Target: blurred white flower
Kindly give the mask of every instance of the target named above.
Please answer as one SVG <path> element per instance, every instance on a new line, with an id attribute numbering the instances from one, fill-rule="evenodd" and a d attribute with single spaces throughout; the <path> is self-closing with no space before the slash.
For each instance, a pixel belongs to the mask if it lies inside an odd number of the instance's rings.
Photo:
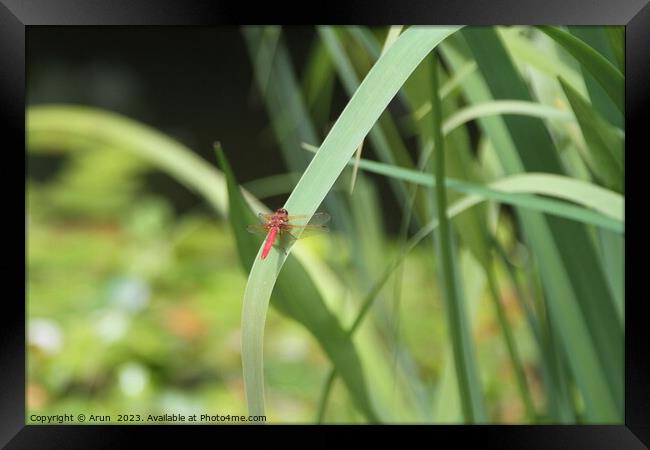
<path id="1" fill-rule="evenodd" d="M 60 351 L 63 346 L 63 333 L 60 326 L 52 320 L 46 319 L 31 319 L 28 324 L 28 340 L 29 344 L 33 345 L 50 354 L 54 354 Z"/>
<path id="2" fill-rule="evenodd" d="M 136 396 L 143 392 L 149 382 L 150 377 L 148 369 L 140 364 L 134 362 L 130 362 L 123 365 L 119 370 L 119 385 L 123 393 L 128 396 Z"/>
<path id="3" fill-rule="evenodd" d="M 111 301 L 117 306 L 124 309 L 129 312 L 134 313 L 145 308 L 149 302 L 150 296 L 150 289 L 148 284 L 140 278 L 121 278 L 116 280 L 111 290 L 110 295 Z"/>
<path id="4" fill-rule="evenodd" d="M 108 310 L 100 313 L 100 316 L 97 323 L 96 334 L 106 342 L 114 342 L 120 339 L 127 331 L 129 323 L 129 319 L 124 312 L 117 310 Z"/>
<path id="5" fill-rule="evenodd" d="M 297 361 L 303 359 L 309 353 L 309 345 L 307 341 L 299 336 L 295 336 L 288 334 L 279 337 L 273 345 L 274 349 L 277 353 L 279 357 L 286 361 Z"/>

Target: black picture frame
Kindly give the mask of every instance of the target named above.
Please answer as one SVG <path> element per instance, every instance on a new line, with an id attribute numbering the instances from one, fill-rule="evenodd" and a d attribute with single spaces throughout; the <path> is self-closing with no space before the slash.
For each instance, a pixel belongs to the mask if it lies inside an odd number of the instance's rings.
<path id="1" fill-rule="evenodd" d="M 75 0 L 0 0 L 0 97 L 4 171 L 5 193 L 26 201 L 17 192 L 17 179 L 18 147 L 25 147 L 25 69 L 25 35 L 27 27 L 43 25 L 212 25 L 239 23 L 430 24 L 508 25 L 519 24 L 626 25 L 626 154 L 626 198 L 643 201 L 643 187 L 634 188 L 635 170 L 639 170 L 638 159 L 648 150 L 647 113 L 650 97 L 646 74 L 650 73 L 650 7 L 647 0 L 606 1 L 602 0 L 512 0 L 436 2 L 422 0 L 410 2 L 376 2 L 360 1 L 330 2 L 307 8 L 269 2 L 268 6 L 205 0 L 133 0 L 129 1 Z M 626 262 L 626 278 L 625 425 L 561 426 L 437 426 L 416 427 L 421 431 L 461 444 L 470 440 L 505 448 L 646 448 L 650 443 L 650 356 L 650 337 L 643 310 L 645 296 L 631 295 L 640 281 L 642 267 Z M 74 448 L 114 448 L 152 442 L 151 438 L 193 442 L 196 434 L 212 433 L 215 427 L 127 426 L 47 426 L 25 425 L 25 306 L 19 294 L 25 288 L 23 267 L 7 254 L 5 258 L 5 295 L 0 333 L 0 444 L 13 449 Z M 626 252 L 626 259 L 638 249 L 640 214 L 627 207 L 627 242 L 635 243 Z M 27 235 L 21 212 L 14 210 L 5 214 L 5 224 L 11 226 L 4 236 Z M 256 426 L 256 431 L 272 434 L 280 427 Z M 328 427 L 329 434 L 338 438 L 336 430 L 347 432 L 351 427 Z M 298 433 L 313 432 L 314 426 L 290 427 Z M 380 435 L 394 427 L 372 427 L 374 433 Z M 249 427 L 233 427 L 243 433 L 250 431 Z M 15 165 L 6 158 L 10 155 L 16 157 Z"/>

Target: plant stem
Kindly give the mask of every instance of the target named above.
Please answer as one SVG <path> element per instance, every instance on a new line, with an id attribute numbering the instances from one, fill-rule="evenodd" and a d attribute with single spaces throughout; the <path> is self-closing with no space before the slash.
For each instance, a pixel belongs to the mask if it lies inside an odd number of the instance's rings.
<path id="1" fill-rule="evenodd" d="M 324 419 L 327 404 L 337 373 L 336 368 L 331 368 L 323 388 L 319 403 L 318 413 L 317 420 L 317 424 L 322 424 Z"/>
<path id="2" fill-rule="evenodd" d="M 445 180 L 445 166 L 444 143 L 441 127 L 442 119 L 441 103 L 439 95 L 438 66 L 435 51 L 432 51 L 433 65 L 432 114 L 434 122 L 434 147 L 435 157 L 434 166 L 435 200 L 439 222 L 438 232 L 444 290 L 446 301 L 446 308 L 454 359 L 463 415 L 466 423 L 474 423 L 475 419 L 472 406 L 471 389 L 467 363 L 463 350 L 463 338 L 460 305 L 453 272 L 449 223 L 447 215 L 447 200 L 446 187 L 444 182 L 435 183 L 435 180 Z"/>
<path id="3" fill-rule="evenodd" d="M 491 295 L 490 296 L 493 300 L 497 315 L 510 358 L 512 362 L 521 396 L 523 400 L 527 415 L 530 421 L 535 421 L 536 415 L 532 400 L 531 394 L 527 383 L 522 362 L 513 338 L 511 328 L 506 316 L 501 300 L 494 270 L 494 266 L 490 264 L 487 270 L 487 280 Z"/>

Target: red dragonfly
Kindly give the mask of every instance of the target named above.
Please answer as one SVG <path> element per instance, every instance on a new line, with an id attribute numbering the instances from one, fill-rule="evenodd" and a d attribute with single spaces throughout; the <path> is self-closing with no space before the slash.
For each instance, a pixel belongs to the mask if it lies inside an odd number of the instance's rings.
<path id="1" fill-rule="evenodd" d="M 327 232 L 328 228 L 323 224 L 330 220 L 329 214 L 322 212 L 316 213 L 312 216 L 304 215 L 289 215 L 287 210 L 283 208 L 279 208 L 273 213 L 259 213 L 258 216 L 262 223 L 248 226 L 248 231 L 252 233 L 266 235 L 266 239 L 260 259 L 265 259 L 269 253 L 277 238 L 285 239 L 291 241 L 298 239 L 294 232 L 300 233 L 299 239 L 322 232 Z M 310 219 L 307 225 L 303 223 Z M 284 247 L 288 243 L 285 240 Z"/>

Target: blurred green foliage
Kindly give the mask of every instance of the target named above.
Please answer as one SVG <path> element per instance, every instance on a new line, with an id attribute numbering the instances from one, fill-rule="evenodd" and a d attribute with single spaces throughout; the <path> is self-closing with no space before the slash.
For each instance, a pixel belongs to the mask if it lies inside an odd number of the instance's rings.
<path id="1" fill-rule="evenodd" d="M 27 217 L 28 415 L 78 412 L 112 415 L 127 414 L 245 414 L 239 344 L 241 301 L 246 278 L 237 260 L 235 243 L 227 223 L 205 214 L 175 215 L 166 198 L 143 194 L 143 176 L 151 170 L 131 154 L 110 149 L 71 152 L 57 175 L 46 181 L 29 180 Z M 311 422 L 328 362 L 319 347 L 304 329 L 272 310 L 267 327 L 266 367 L 270 416 L 276 422 Z M 409 307 L 401 309 L 403 344 L 413 350 L 419 374 L 425 382 L 435 383 L 441 375 L 443 361 L 435 356 L 444 353 L 446 335 L 441 303 L 431 302 L 428 293 L 435 290 L 425 262 L 427 252 L 416 251 L 405 261 L 402 302 Z M 490 374 L 488 396 L 500 399 L 491 412 L 495 421 L 519 421 L 523 412 L 516 397 L 513 376 L 488 309 L 481 312 L 479 357 L 485 374 Z M 362 420 L 339 385 L 334 391 L 329 415 L 337 422 Z M 333 252 L 339 239 L 335 234 L 320 240 L 310 237 L 311 245 L 320 245 L 332 265 L 343 272 L 345 263 Z M 513 300 L 507 306 L 513 317 L 521 326 L 521 314 Z M 525 330 L 518 329 L 520 343 L 530 340 Z M 533 350 L 528 343 L 521 349 L 529 359 Z M 418 344 L 432 341 L 433 347 Z"/>
<path id="2" fill-rule="evenodd" d="M 241 359 L 242 300 L 255 244 L 247 241 L 240 222 L 247 220 L 243 199 L 255 210 L 263 206 L 248 193 L 235 196 L 234 181 L 247 178 L 236 169 L 230 176 L 230 193 L 214 159 L 207 161 L 170 137 L 174 130 L 152 128 L 102 109 L 55 105 L 28 110 L 27 239 L 28 423 L 31 414 L 109 414 L 114 422 L 119 414 L 247 414 Z M 444 291 L 439 275 L 441 267 L 430 241 L 423 241 L 408 253 L 401 267 L 389 265 L 408 246 L 410 234 L 435 219 L 432 186 L 417 186 L 388 172 L 380 176 L 360 171 L 351 193 L 351 169 L 345 168 L 321 205 L 334 216 L 332 234 L 299 242 L 283 275 L 306 272 L 322 300 L 306 293 L 304 280 L 283 280 L 274 294 L 283 294 L 287 304 L 271 303 L 264 333 L 264 386 L 270 423 L 313 423 L 320 410 L 326 423 L 367 423 L 372 409 L 387 423 L 456 423 L 469 420 L 461 411 Z M 487 422 L 510 423 L 590 422 L 617 417 L 622 349 L 615 341 L 624 324 L 623 267 L 624 234 L 528 210 L 524 202 L 512 210 L 490 200 L 450 221 L 448 238 L 463 321 L 478 378 L 469 383 L 485 404 Z M 486 185 L 514 174 L 541 172 L 573 177 L 593 186 L 623 191 L 624 171 L 608 164 L 624 160 L 624 132 L 617 124 L 621 113 L 605 100 L 594 60 L 607 47 L 608 69 L 618 78 L 618 49 L 607 46 L 622 40 L 617 29 L 570 30 L 582 43 L 562 32 L 558 41 L 531 27 L 466 28 L 440 44 L 441 116 L 435 126 L 431 118 L 433 65 L 427 60 L 415 70 L 370 133 L 363 156 L 397 169 L 407 167 L 431 174 L 432 138 L 439 124 L 474 105 L 482 108 L 474 121 L 464 122 L 445 138 L 446 177 Z M 241 32 L 242 44 L 247 46 L 260 108 L 266 107 L 271 130 L 250 129 L 262 141 L 276 140 L 286 172 L 246 181 L 258 199 L 289 193 L 311 159 L 302 144 L 317 145 L 338 118 L 337 98 L 351 96 L 377 59 L 389 28 L 319 28 L 305 66 L 296 68 L 280 27 L 249 27 Z M 154 177 L 198 194 L 203 204 L 180 212 L 173 199 L 152 187 Z M 329 328 L 348 333 L 369 293 L 372 306 L 342 352 L 331 333 L 317 331 L 327 315 Z M 499 99 L 519 99 L 546 112 L 536 117 L 517 112 L 491 113 Z M 228 160 L 256 161 L 258 148 L 224 148 Z M 612 397 L 603 403 L 584 396 L 595 386 Z M 343 366 L 353 378 L 335 377 L 329 394 L 328 373 Z M 400 207 L 393 209 L 379 182 L 392 187 Z M 614 207 L 625 199 L 615 191 L 606 191 Z M 360 363 L 334 357 L 346 352 L 358 354 Z M 228 212 L 228 196 L 239 201 L 239 212 Z M 359 408 L 365 399 L 360 387 L 367 389 L 372 408 Z M 560 198 L 563 204 L 590 211 L 589 201 L 579 206 Z M 504 336 L 510 332 L 515 345 L 505 346 Z M 47 167 L 47 176 L 37 175 L 35 167 Z M 466 196 L 451 192 L 448 203 Z M 554 120 L 564 112 L 572 120 Z M 530 394 L 532 409 L 522 400 Z M 592 378 L 576 376 L 590 370 Z M 387 281 L 375 294 L 372 287 Z"/>

